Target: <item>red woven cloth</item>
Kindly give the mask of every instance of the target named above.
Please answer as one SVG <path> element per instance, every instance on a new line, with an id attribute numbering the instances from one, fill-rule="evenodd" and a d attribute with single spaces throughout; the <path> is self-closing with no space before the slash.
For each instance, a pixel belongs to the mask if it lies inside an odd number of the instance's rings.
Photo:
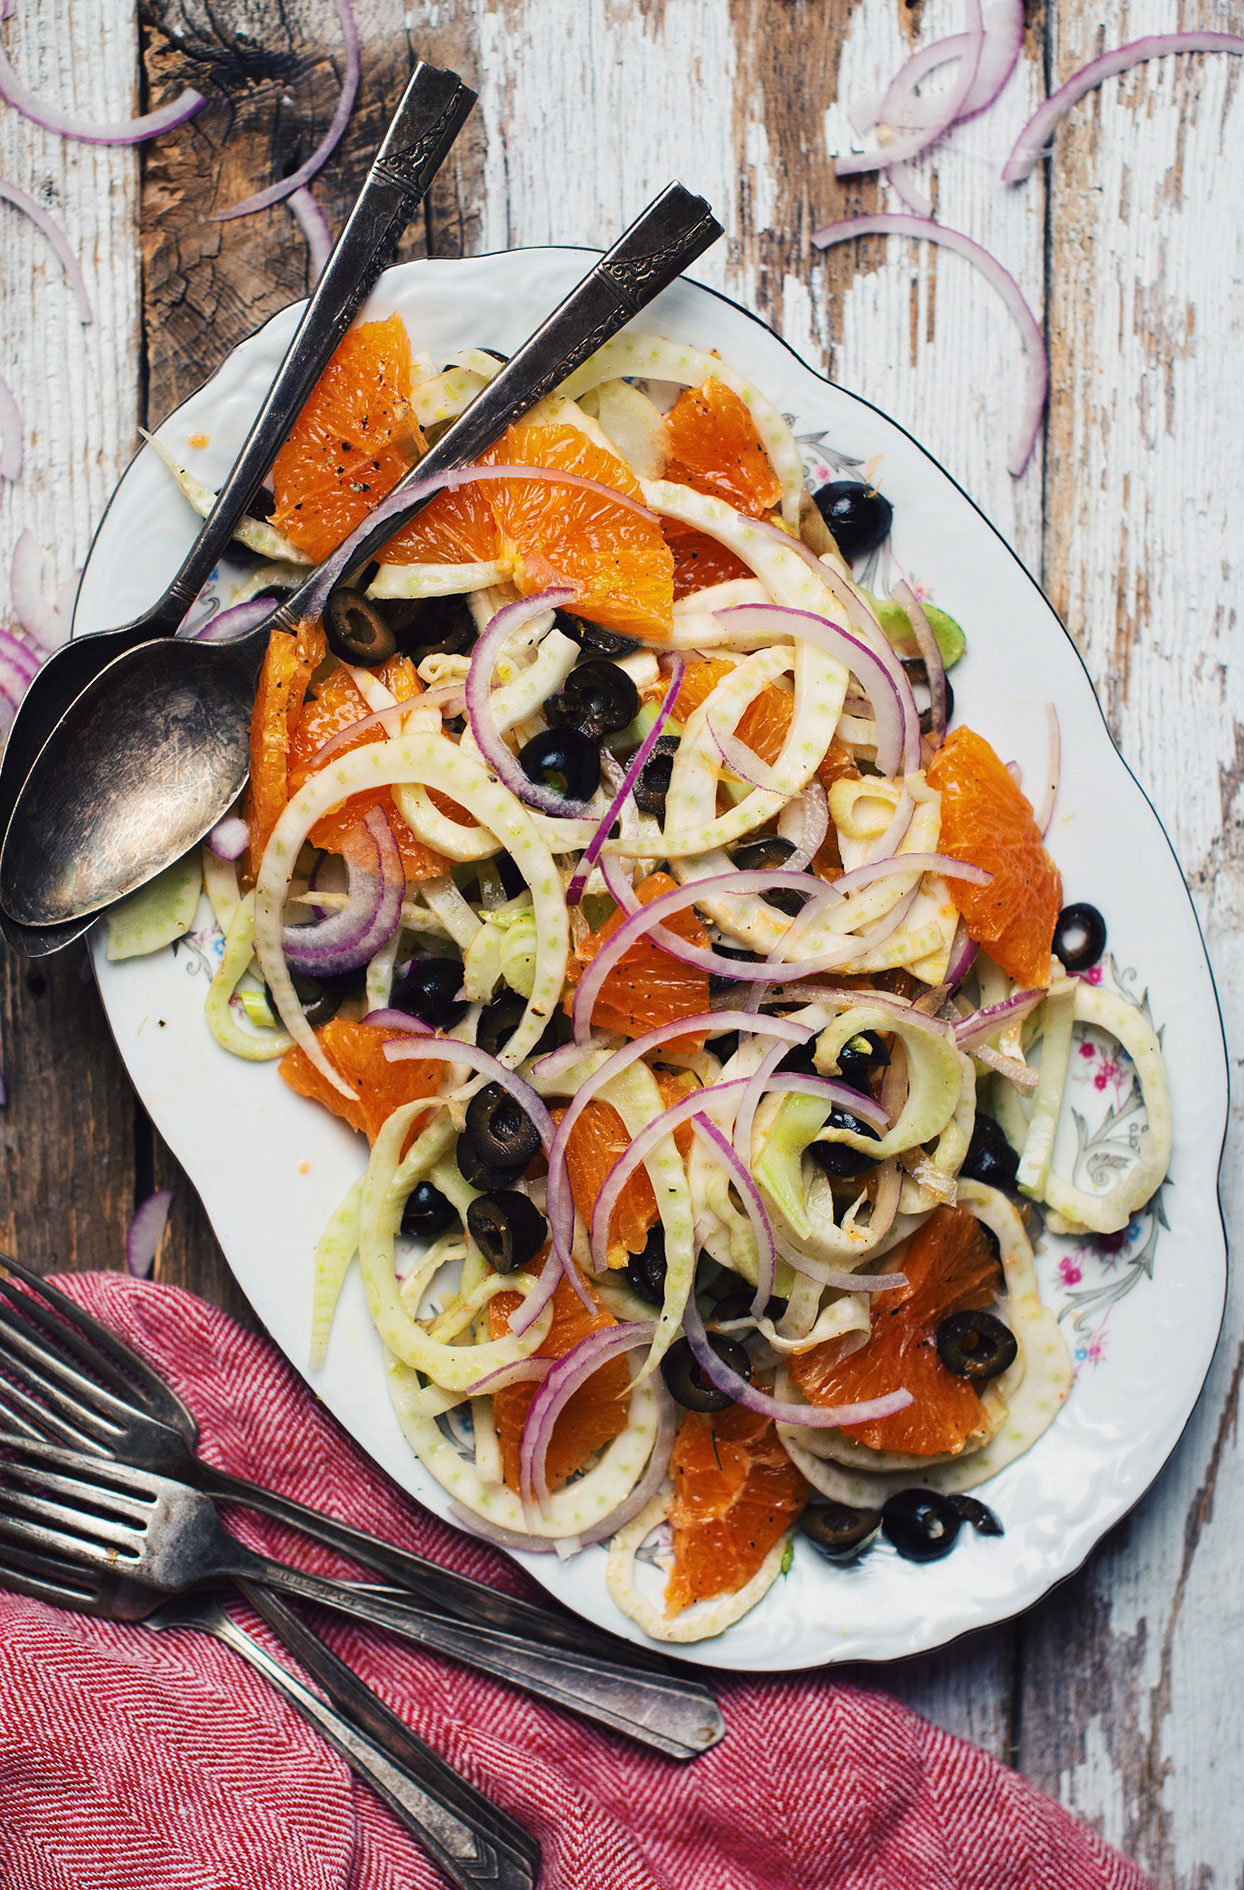
<path id="1" fill-rule="evenodd" d="M 885 1696 L 820 1674 L 719 1681 L 729 1735 L 714 1752 L 688 1766 L 670 1763 L 376 1631 L 329 1626 L 334 1645 L 413 1727 L 538 1836 L 544 1850 L 543 1890 L 1146 1890 L 1139 1871 L 1014 1773 Z M 443 1882 L 403 1829 L 296 1715 L 229 1651 L 204 1636 L 98 1622 L 0 1592 L 0 1885 L 10 1890 L 435 1890 Z M 67 1278 L 59 1283 L 149 1357 L 196 1411 L 207 1458 L 498 1585 L 520 1590 L 523 1579 L 499 1556 L 415 1510 L 344 1436 L 270 1344 L 186 1293 L 113 1274 Z M 327 1572 L 354 1573 L 277 1525 L 238 1516 L 237 1527 L 254 1546 Z"/>

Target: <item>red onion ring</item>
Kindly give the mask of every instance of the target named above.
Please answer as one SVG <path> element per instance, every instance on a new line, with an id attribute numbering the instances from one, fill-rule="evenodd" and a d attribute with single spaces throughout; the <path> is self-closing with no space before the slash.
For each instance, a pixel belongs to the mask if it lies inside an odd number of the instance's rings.
<path id="1" fill-rule="evenodd" d="M 710 1344 L 696 1304 L 694 1290 L 689 1295 L 683 1319 L 683 1329 L 698 1365 L 713 1384 L 736 1402 L 775 1421 L 803 1428 L 838 1428 L 873 1421 L 893 1414 L 913 1402 L 910 1392 L 900 1389 L 879 1398 L 850 1405 L 818 1407 L 779 1400 L 761 1391 L 726 1365 Z"/>
<path id="2" fill-rule="evenodd" d="M 335 753 L 365 729 L 380 726 L 388 737 L 388 722 L 394 715 L 396 710 L 399 715 L 423 701 L 424 697 L 420 695 L 369 712 L 348 724 L 326 739 L 314 752 L 308 765 L 313 770 L 318 770 Z"/>
<path id="3" fill-rule="evenodd" d="M 656 1330 L 654 1322 L 644 1321 L 633 1324 L 615 1325 L 587 1336 L 554 1364 L 529 1407 L 520 1439 L 520 1490 L 524 1508 L 530 1511 L 535 1501 L 544 1509 L 550 1500 L 546 1469 L 547 1452 L 558 1417 L 570 1398 L 603 1364 L 642 1344 L 650 1343 Z"/>
<path id="4" fill-rule="evenodd" d="M 882 1131 L 889 1127 L 890 1117 L 885 1107 L 875 1099 L 853 1088 L 842 1079 L 796 1072 L 774 1074 L 765 1086 L 768 1093 L 791 1093 L 825 1098 L 835 1106 Z"/>
<path id="5" fill-rule="evenodd" d="M 210 849 L 217 857 L 227 861 L 233 861 L 239 858 L 249 844 L 249 829 L 246 821 L 239 816 L 226 816 L 211 831 L 207 837 L 207 843 Z"/>
<path id="6" fill-rule="evenodd" d="M 307 160 L 287 177 L 224 212 L 216 213 L 214 221 L 229 220 L 252 213 L 287 199 L 316 175 L 336 147 L 346 128 L 356 97 L 360 75 L 360 51 L 358 33 L 349 0 L 335 0 L 342 30 L 345 65 L 339 97 L 328 129 Z"/>
<path id="7" fill-rule="evenodd" d="M 773 1294 L 776 1268 L 776 1253 L 772 1225 L 755 1181 L 727 1138 L 716 1124 L 706 1117 L 698 1115 L 692 1117 L 692 1130 L 729 1174 L 742 1202 L 757 1243 L 757 1286 L 752 1305 L 753 1316 L 758 1319 L 762 1316 Z"/>
<path id="8" fill-rule="evenodd" d="M 858 637 L 814 613 L 772 604 L 731 605 L 717 613 L 719 620 L 727 620 L 743 629 L 808 642 L 840 661 L 858 679 L 871 703 L 878 730 L 876 765 L 880 772 L 890 777 L 900 769 L 911 773 L 919 764 L 919 733 L 918 716 L 909 685 L 896 662 L 897 675 L 881 657 Z"/>
<path id="9" fill-rule="evenodd" d="M 44 103 L 24 87 L 4 55 L 0 51 L 0 95 L 10 107 L 42 129 L 71 140 L 100 145 L 133 145 L 158 136 L 187 122 L 207 103 L 206 96 L 187 87 L 176 98 L 148 114 L 109 125 L 96 124 Z"/>
<path id="10" fill-rule="evenodd" d="M 22 418 L 17 401 L 7 381 L 0 377 L 0 477 L 16 484 L 22 472 L 24 442 Z"/>
<path id="11" fill-rule="evenodd" d="M 362 1019 L 363 1023 L 372 1027 L 403 1031 L 414 1035 L 425 1036 L 434 1035 L 433 1028 L 410 1013 L 391 1007 L 369 1011 Z"/>
<path id="12" fill-rule="evenodd" d="M 1043 838 L 1047 835 L 1054 814 L 1061 774 L 1061 728 L 1057 710 L 1053 702 L 1047 704 L 1047 765 L 1041 800 L 1033 813 Z"/>
<path id="13" fill-rule="evenodd" d="M 29 193 L 6 179 L 0 178 L 0 197 L 22 211 L 43 233 L 60 259 L 68 282 L 78 302 L 83 326 L 93 322 L 93 310 L 82 271 L 62 227 Z"/>
<path id="14" fill-rule="evenodd" d="M 619 1073 L 671 1040 L 697 1030 L 718 1031 L 737 1029 L 780 1039 L 783 1049 L 807 1042 L 813 1034 L 811 1027 L 782 1018 L 759 1018 L 740 1011 L 723 1011 L 675 1021 L 652 1029 L 613 1052 L 596 1071 L 579 1084 L 556 1131 L 548 1153 L 547 1211 L 553 1243 L 568 1264 L 574 1228 L 574 1210 L 566 1164 L 566 1149 L 571 1132 L 587 1104 Z M 564 1050 L 552 1052 L 532 1067 L 542 1077 L 554 1075 L 553 1061 L 572 1052 L 571 1063 L 584 1053 L 576 1046 L 566 1046 Z"/>
<path id="15" fill-rule="evenodd" d="M 1087 63 L 1044 101 L 1022 130 L 1002 168 L 1001 177 L 1007 183 L 1021 181 L 1031 173 L 1061 118 L 1084 96 L 1108 78 L 1119 75 L 1139 63 L 1171 53 L 1192 52 L 1220 52 L 1244 55 L 1244 36 L 1212 32 L 1182 32 L 1165 35 L 1148 36 L 1126 44 Z"/>
<path id="16" fill-rule="evenodd" d="M 157 1251 L 165 1230 L 172 1201 L 172 1192 L 166 1188 L 154 1192 L 138 1206 L 128 1226 L 125 1239 L 125 1256 L 128 1273 L 137 1278 L 149 1278 L 152 1272 Z"/>
<path id="17" fill-rule="evenodd" d="M 308 250 L 308 287 L 314 287 L 332 251 L 332 237 L 325 215 L 308 187 L 304 185 L 295 190 L 287 200 L 287 206 L 294 216 L 306 241 Z"/>
<path id="18" fill-rule="evenodd" d="M 908 617 L 918 649 L 925 665 L 930 696 L 930 714 L 931 734 L 936 745 L 940 745 L 945 735 L 948 721 L 946 679 L 941 652 L 926 615 L 910 585 L 903 579 L 894 585 L 894 594 Z"/>
<path id="19" fill-rule="evenodd" d="M 946 981 L 953 992 L 961 985 L 975 961 L 979 948 L 976 942 L 969 935 L 963 921 L 960 916 L 951 944 L 946 973 Z"/>
<path id="20" fill-rule="evenodd" d="M 957 113 L 955 123 L 963 123 L 985 111 L 996 100 L 1015 69 L 1022 47 L 1024 27 L 1023 0 L 1000 0 L 985 14 L 985 35 L 974 80 Z M 917 97 L 917 88 L 930 71 L 952 59 L 961 59 L 971 49 L 972 33 L 963 31 L 929 43 L 912 54 L 894 76 L 870 123 L 857 126 L 862 135 L 882 123 L 898 129 L 927 124 L 938 106 L 936 101 Z"/>
<path id="21" fill-rule="evenodd" d="M 1028 388 L 1017 436 L 1008 467 L 1014 477 L 1022 475 L 1034 449 L 1047 394 L 1049 378 L 1048 358 L 1042 331 L 1016 280 L 991 253 L 962 233 L 928 220 L 900 213 L 883 213 L 847 219 L 826 225 L 811 235 L 812 245 L 823 249 L 862 235 L 892 233 L 929 241 L 950 248 L 973 264 L 1000 294 L 1019 329 L 1028 369 Z"/>
<path id="22" fill-rule="evenodd" d="M 685 660 L 680 656 L 676 656 L 671 667 L 669 684 L 651 728 L 630 762 L 611 802 L 590 840 L 567 887 L 566 900 L 568 906 L 578 905 L 587 880 L 615 821 L 626 804 L 645 765 L 652 753 L 673 707 L 685 670 Z"/>
<path id="23" fill-rule="evenodd" d="M 962 55 L 962 70 L 948 91 L 930 104 L 927 120 L 872 152 L 839 156 L 835 163 L 835 174 L 841 177 L 888 169 L 916 156 L 938 140 L 956 121 L 975 85 L 984 42 L 984 24 L 979 0 L 970 0 L 975 19 L 964 36 L 968 42 Z"/>
<path id="24" fill-rule="evenodd" d="M 498 732 L 491 705 L 491 681 L 501 649 L 510 636 L 538 616 L 572 601 L 577 594 L 572 587 L 550 587 L 498 610 L 474 645 L 465 685 L 466 706 L 473 737 L 484 759 L 506 787 L 521 801 L 552 817 L 581 818 L 587 814 L 589 804 L 556 793 L 531 780 Z"/>
<path id="25" fill-rule="evenodd" d="M 188 633 L 193 639 L 212 642 L 229 640 L 245 633 L 270 616 L 273 608 L 272 599 L 257 597 L 230 607 L 211 616 L 198 628 Z"/>
<path id="26" fill-rule="evenodd" d="M 29 646 L 5 626 L 0 626 L 0 653 L 8 664 L 29 683 L 41 666 L 41 659 Z"/>
<path id="27" fill-rule="evenodd" d="M 774 1237 L 778 1256 L 795 1271 L 832 1290 L 851 1293 L 891 1290 L 908 1284 L 907 1276 L 901 1273 L 865 1274 L 823 1266 L 794 1247 L 775 1228 Z"/>
<path id="28" fill-rule="evenodd" d="M 709 720 L 706 727 L 725 764 L 732 774 L 749 785 L 770 792 L 782 792 L 780 781 L 773 767 L 762 760 L 737 736 L 717 729 Z"/>
<path id="29" fill-rule="evenodd" d="M 384 811 L 375 807 L 346 836 L 342 846 L 348 874 L 348 897 L 346 905 L 326 918 L 304 926 L 285 926 L 281 948 L 292 971 L 330 977 L 365 964 L 392 936 L 399 923 L 406 885 L 403 861 Z"/>
<path id="30" fill-rule="evenodd" d="M 958 1048 L 965 1051 L 972 1051 L 1006 1025 L 1025 1016 L 1048 996 L 1044 988 L 1031 988 L 1014 994 L 1006 999 L 977 1011 L 964 1018 L 953 1027 L 954 1040 Z"/>

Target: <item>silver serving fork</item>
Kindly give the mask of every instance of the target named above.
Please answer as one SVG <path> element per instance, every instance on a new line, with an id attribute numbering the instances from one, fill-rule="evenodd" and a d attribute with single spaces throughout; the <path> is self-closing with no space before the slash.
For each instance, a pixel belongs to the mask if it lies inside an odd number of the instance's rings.
<path id="1" fill-rule="evenodd" d="M 213 1593 L 170 1597 L 114 1572 L 83 1567 L 49 1552 L 0 1541 L 0 1589 L 9 1589 L 61 1608 L 163 1631 L 187 1629 L 208 1633 L 232 1649 L 282 1695 L 343 1756 L 356 1774 L 372 1787 L 453 1883 L 465 1890 L 535 1890 L 541 1851 L 533 1838 L 427 1746 L 319 1639 L 303 1620 L 273 1595 L 245 1587 L 243 1593 L 337 1705 L 323 1699 L 241 1628 Z"/>
<path id="2" fill-rule="evenodd" d="M 190 1409 L 141 1355 L 54 1286 L 10 1258 L 0 1254 L 0 1417 L 10 1428 L 191 1483 L 219 1499 L 261 1511 L 375 1571 L 387 1584 L 409 1593 L 425 1609 L 519 1633 L 550 1645 L 626 1659 L 630 1651 L 564 1616 L 504 1594 L 206 1462 L 197 1454 L 198 1426 Z"/>
<path id="3" fill-rule="evenodd" d="M 630 1670 L 596 1656 L 531 1643 L 478 1622 L 471 1624 L 428 1613 L 365 1586 L 345 1584 L 299 1570 L 250 1550 L 222 1526 L 211 1497 L 166 1477 L 0 1430 L 0 1538 L 118 1572 L 171 1593 L 227 1580 L 257 1583 L 387 1629 L 426 1648 L 627 1733 L 678 1759 L 699 1756 L 724 1736 L 724 1722 L 713 1696 L 702 1686 L 662 1672 Z"/>

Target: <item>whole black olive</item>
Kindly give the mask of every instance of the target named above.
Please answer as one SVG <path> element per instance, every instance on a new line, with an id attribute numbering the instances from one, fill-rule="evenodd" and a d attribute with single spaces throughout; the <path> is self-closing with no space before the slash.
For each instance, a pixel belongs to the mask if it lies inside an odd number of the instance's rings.
<path id="1" fill-rule="evenodd" d="M 353 974 L 346 973 L 320 979 L 299 974 L 292 975 L 293 986 L 308 1022 L 315 1028 L 334 1017 L 357 979 Z M 276 1007 L 269 989 L 265 984 L 265 993 L 274 1016 Z"/>
<path id="2" fill-rule="evenodd" d="M 1018 1156 L 995 1118 L 977 1113 L 970 1142 L 960 1170 L 964 1177 L 1004 1191 L 1014 1191 L 1017 1182 Z"/>
<path id="3" fill-rule="evenodd" d="M 482 1158 L 471 1137 L 464 1132 L 458 1136 L 455 1149 L 455 1158 L 461 1175 L 472 1186 L 485 1193 L 510 1190 L 522 1174 L 521 1168 L 508 1165 L 501 1166 L 490 1163 Z"/>
<path id="4" fill-rule="evenodd" d="M 667 1267 L 663 1228 L 659 1223 L 650 1230 L 644 1246 L 639 1252 L 629 1256 L 626 1269 L 629 1283 L 637 1296 L 649 1304 L 658 1307 L 663 1305 Z"/>
<path id="5" fill-rule="evenodd" d="M 466 1109 L 465 1129 L 482 1162 L 500 1169 L 523 1170 L 541 1147 L 539 1132 L 528 1114 L 500 1083 L 490 1082 L 471 1096 Z"/>
<path id="6" fill-rule="evenodd" d="M 376 605 L 360 593 L 343 587 L 330 596 L 324 618 L 325 635 L 332 652 L 345 662 L 366 667 L 382 664 L 395 655 L 397 647 L 395 636 Z"/>
<path id="7" fill-rule="evenodd" d="M 724 1410 L 735 1402 L 729 1394 L 719 1389 L 702 1371 L 686 1338 L 680 1338 L 671 1345 L 661 1361 L 661 1371 L 667 1387 L 676 1402 L 686 1409 L 703 1413 L 710 1413 Z M 750 1381 L 750 1361 L 744 1347 L 729 1337 L 714 1333 L 709 1335 L 708 1342 L 719 1359 L 739 1376 Z"/>
<path id="8" fill-rule="evenodd" d="M 963 1519 L 950 1499 L 930 1490 L 913 1488 L 897 1492 L 886 1500 L 882 1512 L 882 1531 L 899 1554 L 909 1560 L 924 1562 L 940 1559 L 953 1548 Z"/>
<path id="9" fill-rule="evenodd" d="M 814 492 L 814 501 L 844 557 L 850 561 L 878 547 L 889 533 L 894 511 L 888 500 L 873 488 L 858 481 L 841 480 L 828 483 Z"/>
<path id="10" fill-rule="evenodd" d="M 709 998 L 738 994 L 747 988 L 745 983 L 728 975 L 709 972 Z M 750 949 L 714 941 L 711 948 L 718 957 L 737 962 L 758 963 L 758 955 Z"/>
<path id="11" fill-rule="evenodd" d="M 436 1029 L 448 1029 L 463 1016 L 466 1003 L 458 997 L 463 981 L 463 965 L 457 960 L 430 956 L 413 958 L 394 984 L 390 999 L 390 1007 L 405 1011 Z"/>
<path id="12" fill-rule="evenodd" d="M 711 1315 L 712 1322 L 719 1325 L 751 1316 L 754 1294 L 750 1289 L 744 1288 L 730 1292 L 715 1305 Z M 763 1315 L 775 1324 L 786 1314 L 788 1303 L 786 1299 L 776 1296 L 770 1298 L 763 1309 Z"/>
<path id="13" fill-rule="evenodd" d="M 503 1188 L 479 1195 L 468 1206 L 466 1217 L 468 1231 L 486 1260 L 500 1273 L 508 1273 L 526 1265 L 537 1256 L 547 1239 L 548 1227 L 545 1217 L 528 1197 L 518 1190 Z"/>
<path id="14" fill-rule="evenodd" d="M 871 1093 L 871 1079 L 879 1069 L 888 1066 L 890 1057 L 883 1040 L 877 1032 L 868 1031 L 851 1038 L 837 1052 L 838 1077 L 843 1082 L 863 1093 Z"/>
<path id="15" fill-rule="evenodd" d="M 518 753 L 519 764 L 532 781 L 572 800 L 589 801 L 599 785 L 601 774 L 599 745 L 588 736 L 575 729 L 547 729 L 530 739 Z"/>
<path id="16" fill-rule="evenodd" d="M 679 745 L 677 737 L 662 735 L 658 739 L 635 784 L 634 797 L 639 811 L 660 820 L 664 819 L 665 803 L 671 779 L 673 760 Z"/>
<path id="17" fill-rule="evenodd" d="M 993 1510 L 977 1499 L 965 1494 L 949 1495 L 946 1499 L 957 1511 L 963 1520 L 971 1524 L 978 1534 L 996 1537 L 1005 1534 L 1001 1521 Z"/>
<path id="18" fill-rule="evenodd" d="M 638 640 L 562 610 L 556 610 L 554 619 L 556 628 L 579 644 L 585 655 L 612 658 L 631 653 L 641 647 Z"/>
<path id="19" fill-rule="evenodd" d="M 639 713 L 640 701 L 638 689 L 630 676 L 615 664 L 603 659 L 583 661 L 571 671 L 560 693 L 544 705 L 545 718 L 551 726 L 576 729 L 593 738 L 616 734 L 627 728 Z"/>
<path id="20" fill-rule="evenodd" d="M 1087 970 L 1099 961 L 1105 949 L 1107 937 L 1106 924 L 1100 912 L 1091 904 L 1079 902 L 1067 906 L 1060 912 L 1053 936 L 1053 950 L 1068 973 L 1077 973 Z"/>
<path id="21" fill-rule="evenodd" d="M 939 1358 L 946 1369 L 958 1377 L 974 1382 L 985 1382 L 998 1376 L 1014 1363 L 1018 1350 L 1017 1342 L 1012 1332 L 1001 1320 L 986 1311 L 969 1310 L 950 1314 L 939 1322 L 936 1331 L 936 1346 Z"/>
<path id="22" fill-rule="evenodd" d="M 740 871 L 782 870 L 795 850 L 794 843 L 775 834 L 748 841 L 736 848 L 733 858 L 733 866 Z M 781 889 L 762 893 L 766 902 L 789 916 L 796 916 L 806 902 L 808 896 L 793 889 Z"/>
<path id="23" fill-rule="evenodd" d="M 858 1509 L 833 1501 L 826 1501 L 806 1507 L 800 1519 L 800 1529 L 827 1559 L 841 1564 L 855 1560 L 874 1540 L 881 1525 L 881 1512 L 873 1509 Z"/>
<path id="24" fill-rule="evenodd" d="M 849 1179 L 860 1175 L 874 1165 L 874 1158 L 845 1143 L 814 1141 L 808 1145 L 807 1152 L 827 1176 L 833 1179 Z M 830 1114 L 826 1126 L 851 1132 L 875 1140 L 879 1139 L 876 1132 L 872 1127 L 835 1105 Z"/>
<path id="25" fill-rule="evenodd" d="M 476 638 L 476 625 L 465 596 L 455 595 L 441 598 L 368 600 L 384 614 L 401 653 L 417 662 L 431 654 L 464 654 Z"/>
<path id="26" fill-rule="evenodd" d="M 429 1181 L 423 1180 L 416 1184 L 407 1198 L 400 1225 L 400 1232 L 407 1238 L 433 1240 L 446 1231 L 458 1220 L 457 1210 L 444 1194 Z"/>

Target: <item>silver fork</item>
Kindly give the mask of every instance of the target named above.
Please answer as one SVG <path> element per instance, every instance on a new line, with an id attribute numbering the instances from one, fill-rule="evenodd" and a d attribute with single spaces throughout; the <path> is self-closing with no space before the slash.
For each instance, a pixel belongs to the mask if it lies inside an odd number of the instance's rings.
<path id="1" fill-rule="evenodd" d="M 0 1430 L 0 1537 L 123 1574 L 171 1593 L 223 1581 L 249 1581 L 307 1600 L 391 1631 L 426 1648 L 637 1737 L 676 1759 L 698 1756 L 724 1736 L 724 1722 L 712 1694 L 698 1684 L 658 1672 L 636 1672 L 579 1652 L 531 1644 L 480 1623 L 469 1624 L 423 1612 L 363 1586 L 344 1584 L 302 1571 L 250 1550 L 225 1529 L 209 1496 L 168 1478 Z"/>
<path id="2" fill-rule="evenodd" d="M 66 1609 L 164 1631 L 182 1629 L 206 1632 L 232 1649 L 293 1705 L 372 1787 L 459 1890 L 534 1890 L 540 1867 L 540 1848 L 532 1837 L 428 1747 L 359 1680 L 292 1610 L 270 1593 L 244 1588 L 247 1598 L 294 1650 L 305 1667 L 343 1710 L 322 1699 L 234 1621 L 214 1594 L 171 1597 L 131 1579 L 76 1564 L 49 1552 L 0 1541 L 0 1586 Z M 365 1716 L 360 1724 L 360 1695 Z"/>
<path id="3" fill-rule="evenodd" d="M 526 1640 L 591 1654 L 632 1668 L 670 1673 L 673 1667 L 661 1658 L 599 1634 L 561 1614 L 505 1594 L 205 1462 L 197 1453 L 198 1429 L 193 1413 L 141 1355 L 50 1283 L 0 1253 L 0 1416 L 11 1428 L 190 1483 L 220 1499 L 255 1509 L 298 1530 L 381 1575 L 388 1586 L 411 1594 L 425 1610 L 521 1635 Z"/>

